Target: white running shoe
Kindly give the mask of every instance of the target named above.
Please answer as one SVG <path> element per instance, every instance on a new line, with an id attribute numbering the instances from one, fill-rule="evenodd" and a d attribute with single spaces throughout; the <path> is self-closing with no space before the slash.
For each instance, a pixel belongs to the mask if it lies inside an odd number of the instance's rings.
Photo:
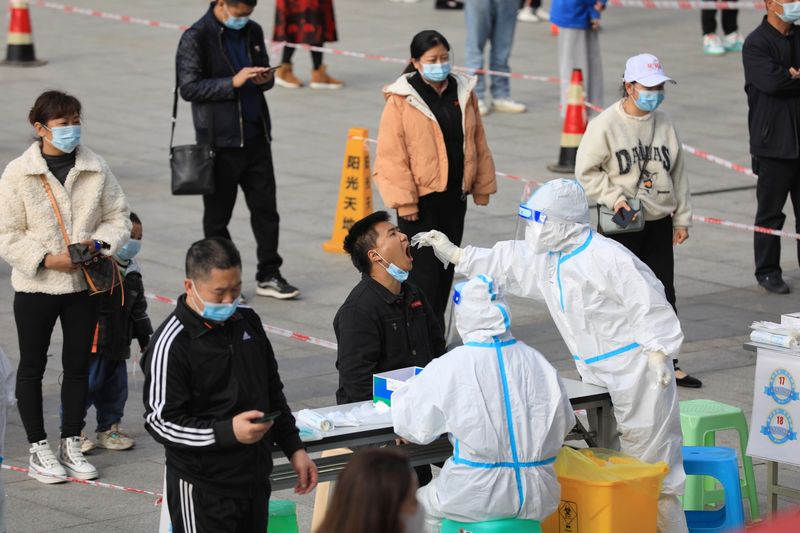
<path id="1" fill-rule="evenodd" d="M 59 460 L 70 476 L 80 479 L 87 480 L 96 479 L 98 475 L 97 469 L 86 460 L 81 449 L 81 440 L 79 436 L 62 438 L 60 443 L 58 456 Z"/>
<path id="2" fill-rule="evenodd" d="M 510 113 L 521 113 L 526 112 L 527 108 L 524 104 L 514 101 L 509 97 L 505 97 L 507 98 L 494 99 L 492 103 L 494 109 L 499 112 Z"/>
<path id="3" fill-rule="evenodd" d="M 488 114 L 490 110 L 484 100 L 480 99 L 478 101 L 478 109 L 481 116 L 484 116 Z"/>
<path id="4" fill-rule="evenodd" d="M 126 433 L 120 429 L 119 424 L 114 424 L 106 431 L 97 433 L 97 446 L 101 448 L 112 450 L 127 450 L 133 448 L 136 442 Z"/>
<path id="5" fill-rule="evenodd" d="M 543 20 L 539 17 L 538 17 L 533 8 L 529 6 L 527 6 L 520 9 L 517 16 L 517 20 L 521 22 L 540 22 Z"/>
<path id="6" fill-rule="evenodd" d="M 67 477 L 67 473 L 63 466 L 59 463 L 52 451 L 46 439 L 31 444 L 28 475 L 33 478 L 45 484 L 51 484 L 62 483 L 66 481 L 63 477 Z"/>
<path id="7" fill-rule="evenodd" d="M 743 35 L 737 31 L 725 35 L 722 40 L 725 51 L 730 52 L 741 52 L 743 47 L 744 39 Z"/>
<path id="8" fill-rule="evenodd" d="M 704 35 L 703 40 L 703 50 L 705 54 L 712 55 L 721 55 L 725 54 L 725 49 L 721 40 L 719 36 L 711 33 Z"/>
<path id="9" fill-rule="evenodd" d="M 549 21 L 550 17 L 549 12 L 542 7 L 538 7 L 534 12 L 536 16 L 540 19 L 544 21 Z"/>

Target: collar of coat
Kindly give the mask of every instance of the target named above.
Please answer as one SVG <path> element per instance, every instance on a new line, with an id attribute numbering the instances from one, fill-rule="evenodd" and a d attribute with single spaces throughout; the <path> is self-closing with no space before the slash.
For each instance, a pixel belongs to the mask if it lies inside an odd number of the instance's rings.
<path id="1" fill-rule="evenodd" d="M 402 74 L 395 82 L 384 87 L 383 92 L 386 100 L 393 95 L 404 97 L 415 107 L 419 109 L 433 120 L 435 120 L 434 115 L 425 101 L 417 92 L 408 80 L 414 73 Z M 459 104 L 463 113 L 469 100 L 471 94 L 477 83 L 477 76 L 467 76 L 453 71 L 450 75 L 456 80 Z"/>
<path id="2" fill-rule="evenodd" d="M 39 141 L 35 141 L 22 155 L 21 159 L 22 171 L 24 174 L 37 177 L 42 174 L 46 174 L 49 170 L 46 162 L 41 152 L 41 146 Z M 77 149 L 75 164 L 74 168 L 80 172 L 86 171 L 91 172 L 100 172 L 103 170 L 104 162 L 101 158 L 89 149 L 82 145 L 78 145 Z"/>

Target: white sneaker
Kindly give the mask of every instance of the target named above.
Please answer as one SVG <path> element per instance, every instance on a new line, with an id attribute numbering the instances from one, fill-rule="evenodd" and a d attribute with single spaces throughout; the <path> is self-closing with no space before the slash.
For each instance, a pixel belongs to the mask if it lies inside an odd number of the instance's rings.
<path id="1" fill-rule="evenodd" d="M 480 99 L 478 101 L 478 109 L 481 116 L 484 116 L 488 114 L 490 110 L 484 100 Z"/>
<path id="2" fill-rule="evenodd" d="M 133 448 L 136 442 L 127 434 L 119 428 L 119 424 L 114 424 L 106 431 L 97 433 L 97 446 L 101 448 L 112 450 L 127 450 Z"/>
<path id="3" fill-rule="evenodd" d="M 95 449 L 96 447 L 95 443 L 83 432 L 81 432 L 80 440 L 81 444 L 81 452 L 85 454 Z"/>
<path id="4" fill-rule="evenodd" d="M 548 21 L 550 20 L 550 16 L 548 11 L 541 7 L 539 7 L 534 12 L 536 16 L 540 19 L 544 21 Z"/>
<path id="5" fill-rule="evenodd" d="M 510 113 L 521 113 L 526 112 L 527 108 L 524 104 L 517 102 L 513 100 L 509 97 L 506 98 L 494 99 L 492 103 L 494 109 L 499 112 Z"/>
<path id="6" fill-rule="evenodd" d="M 66 482 L 63 478 L 67 476 L 67 473 L 63 466 L 59 463 L 48 444 L 47 440 L 42 440 L 36 443 L 32 443 L 30 448 L 29 469 L 28 475 L 33 478 L 45 484 L 53 484 Z"/>
<path id="7" fill-rule="evenodd" d="M 722 40 L 725 51 L 730 52 L 741 52 L 743 47 L 744 39 L 743 35 L 737 31 L 732 33 L 725 35 Z"/>
<path id="8" fill-rule="evenodd" d="M 537 16 L 533 8 L 529 6 L 527 6 L 520 9 L 517 16 L 517 20 L 521 22 L 541 22 L 541 18 Z"/>
<path id="9" fill-rule="evenodd" d="M 703 38 L 703 50 L 705 54 L 712 55 L 722 55 L 725 53 L 725 49 L 719 36 L 715 34 L 706 34 Z"/>
<path id="10" fill-rule="evenodd" d="M 98 474 L 96 468 L 86 460 L 81 450 L 81 444 L 79 435 L 74 437 L 62 438 L 60 443 L 58 456 L 59 460 L 70 476 L 80 479 L 89 480 L 97 478 Z"/>

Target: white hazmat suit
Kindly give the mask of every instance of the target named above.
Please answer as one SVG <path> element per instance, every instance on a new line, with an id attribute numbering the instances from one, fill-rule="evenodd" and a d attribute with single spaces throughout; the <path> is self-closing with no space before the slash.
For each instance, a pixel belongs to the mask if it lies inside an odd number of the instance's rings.
<path id="1" fill-rule="evenodd" d="M 541 521 L 556 510 L 560 500 L 560 489 L 553 466 L 556 455 L 576 420 L 567 394 L 555 370 L 539 352 L 512 337 L 509 331 L 510 317 L 507 305 L 497 293 L 494 282 L 483 275 L 457 286 L 454 298 L 456 326 L 465 344 L 434 360 L 405 387 L 393 393 L 392 412 L 396 434 L 412 442 L 426 444 L 448 432 L 455 454 L 447 460 L 438 478 L 419 490 L 418 498 L 428 511 L 427 526 L 429 532 L 438 532 L 443 516 L 458 521 L 471 522 L 514 517 Z"/>
<path id="2" fill-rule="evenodd" d="M 679 352 L 684 337 L 678 319 L 665 297 L 663 288 L 650 269 L 620 244 L 595 233 L 589 226 L 588 204 L 582 187 L 574 180 L 558 179 L 541 186 L 519 210 L 527 226 L 524 241 L 500 241 L 490 249 L 468 246 L 461 250 L 435 232 L 419 233 L 411 242 L 433 246 L 438 258 L 456 264 L 456 272 L 470 276 L 480 273 L 502 280 L 506 293 L 544 300 L 558 329 L 571 352 L 584 382 L 605 387 L 609 390 L 620 435 L 620 450 L 649 463 L 665 461 L 671 469 L 664 480 L 659 506 L 659 530 L 663 533 L 687 533 L 685 517 L 677 496 L 682 494 L 685 480 L 681 449 L 682 441 L 676 385 L 672 368 L 668 361 Z"/>

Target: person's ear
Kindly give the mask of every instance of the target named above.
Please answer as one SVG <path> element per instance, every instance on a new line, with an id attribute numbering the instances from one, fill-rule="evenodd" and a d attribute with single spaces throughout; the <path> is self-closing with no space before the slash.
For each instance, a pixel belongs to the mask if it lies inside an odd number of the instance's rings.
<path id="1" fill-rule="evenodd" d="M 633 98 L 634 97 L 635 87 L 635 82 L 626 82 L 625 86 L 626 88 L 627 95 Z"/>
<path id="2" fill-rule="evenodd" d="M 37 136 L 41 138 L 41 137 L 45 137 L 47 134 L 47 130 L 44 126 L 44 125 L 39 122 L 35 122 L 37 123 L 34 123 L 34 128 Z"/>
<path id="3" fill-rule="evenodd" d="M 411 61 L 411 62 L 413 66 L 417 71 L 421 71 L 422 69 L 420 61 L 416 59 L 412 58 Z"/>
<path id="4" fill-rule="evenodd" d="M 184 292 L 188 294 L 189 292 L 193 287 L 192 281 L 190 279 L 186 278 L 183 283 L 184 285 Z"/>

